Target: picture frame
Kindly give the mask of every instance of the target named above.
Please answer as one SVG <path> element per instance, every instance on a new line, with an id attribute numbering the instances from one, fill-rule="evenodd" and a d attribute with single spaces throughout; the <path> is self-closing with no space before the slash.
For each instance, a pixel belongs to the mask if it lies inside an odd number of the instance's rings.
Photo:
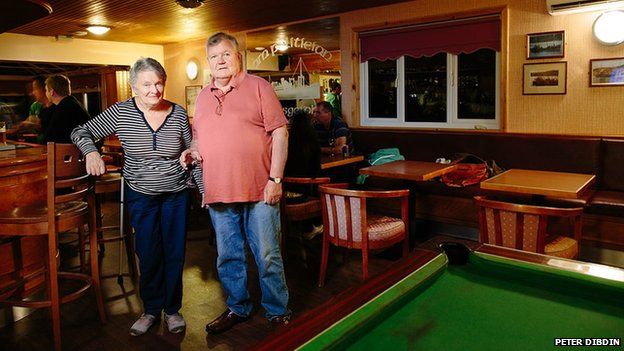
<path id="1" fill-rule="evenodd" d="M 195 102 L 197 97 L 202 89 L 202 85 L 192 85 L 188 86 L 185 86 L 185 100 L 186 106 L 185 106 L 189 119 L 193 118 L 195 111 Z"/>
<path id="2" fill-rule="evenodd" d="M 527 51 L 527 59 L 561 58 L 565 57 L 565 31 L 553 31 L 549 32 L 533 33 L 527 35 L 527 41 L 526 45 Z"/>
<path id="3" fill-rule="evenodd" d="M 589 87 L 603 87 L 624 86 L 624 57 L 616 57 L 618 58 L 590 59 L 589 78 Z"/>
<path id="4" fill-rule="evenodd" d="M 554 95 L 560 94 L 561 95 L 566 94 L 567 90 L 567 64 L 566 60 L 561 62 L 531 63 L 524 64 L 523 69 L 523 95 L 543 95 L 547 94 Z"/>

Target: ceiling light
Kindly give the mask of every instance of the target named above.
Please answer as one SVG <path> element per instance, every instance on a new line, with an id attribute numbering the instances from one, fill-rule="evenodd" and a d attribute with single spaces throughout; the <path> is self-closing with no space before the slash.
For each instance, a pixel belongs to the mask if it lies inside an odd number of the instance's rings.
<path id="1" fill-rule="evenodd" d="M 185 8 L 196 8 L 200 6 L 204 3 L 205 0 L 176 0 L 176 3 Z"/>
<path id="2" fill-rule="evenodd" d="M 617 45 L 624 42 L 624 27 L 622 24 L 624 21 L 624 11 L 610 11 L 602 14 L 596 19 L 593 25 L 593 33 L 597 40 L 606 45 Z"/>
<path id="3" fill-rule="evenodd" d="M 263 47 L 255 47 L 255 50 L 258 51 L 263 51 L 266 49 Z"/>
<path id="4" fill-rule="evenodd" d="M 106 26 L 96 25 L 92 25 L 94 26 L 89 26 L 85 29 L 91 33 L 97 35 L 101 35 L 107 33 L 110 29 L 110 27 Z"/>

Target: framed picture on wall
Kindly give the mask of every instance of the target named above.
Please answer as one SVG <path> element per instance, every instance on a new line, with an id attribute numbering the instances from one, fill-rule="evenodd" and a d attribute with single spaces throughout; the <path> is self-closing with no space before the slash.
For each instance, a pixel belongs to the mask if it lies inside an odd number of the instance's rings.
<path id="1" fill-rule="evenodd" d="M 619 58 L 597 59 L 590 59 L 590 87 L 611 86 L 624 86 L 624 56 Z"/>
<path id="2" fill-rule="evenodd" d="M 567 82 L 567 62 L 544 63 L 524 64 L 523 71 L 523 95 L 529 95 L 556 94 L 566 94 Z"/>
<path id="3" fill-rule="evenodd" d="M 189 86 L 185 86 L 185 98 L 187 115 L 188 115 L 190 120 L 194 116 L 195 110 L 195 103 L 196 99 L 200 92 L 202 88 L 202 85 L 193 85 Z"/>
<path id="4" fill-rule="evenodd" d="M 558 58 L 563 58 L 565 55 L 565 31 L 554 31 L 552 32 L 547 32 L 527 34 L 527 59 Z"/>

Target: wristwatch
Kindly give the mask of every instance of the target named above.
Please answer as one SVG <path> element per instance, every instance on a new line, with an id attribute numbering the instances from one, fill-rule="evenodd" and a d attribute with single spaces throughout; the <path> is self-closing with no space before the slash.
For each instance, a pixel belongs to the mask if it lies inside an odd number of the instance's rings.
<path id="1" fill-rule="evenodd" d="M 268 176 L 269 180 L 273 181 L 274 183 L 279 184 L 283 181 L 282 180 L 280 177 L 272 177 Z"/>

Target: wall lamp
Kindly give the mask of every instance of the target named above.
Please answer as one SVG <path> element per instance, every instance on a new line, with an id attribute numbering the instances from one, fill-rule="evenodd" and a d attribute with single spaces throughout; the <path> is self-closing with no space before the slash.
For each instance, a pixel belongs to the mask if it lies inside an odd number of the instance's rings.
<path id="1" fill-rule="evenodd" d="M 618 10 L 603 13 L 594 21 L 593 28 L 593 33 L 596 39 L 601 43 L 605 45 L 617 45 L 624 42 L 624 11 Z"/>

